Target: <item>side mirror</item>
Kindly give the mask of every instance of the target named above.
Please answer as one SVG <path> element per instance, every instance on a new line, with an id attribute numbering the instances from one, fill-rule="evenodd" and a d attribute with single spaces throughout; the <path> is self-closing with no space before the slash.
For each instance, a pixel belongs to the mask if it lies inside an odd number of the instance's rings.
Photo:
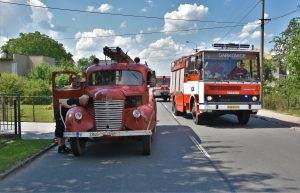
<path id="1" fill-rule="evenodd" d="M 147 84 L 151 87 L 155 87 L 156 85 L 156 76 L 155 71 L 150 71 L 152 72 L 148 72 L 148 78 L 147 76 L 148 82 Z"/>

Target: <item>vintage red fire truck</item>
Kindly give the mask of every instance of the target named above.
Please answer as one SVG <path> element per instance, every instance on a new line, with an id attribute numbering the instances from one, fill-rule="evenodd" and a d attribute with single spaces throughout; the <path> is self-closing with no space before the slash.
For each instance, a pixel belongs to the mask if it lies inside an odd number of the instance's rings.
<path id="1" fill-rule="evenodd" d="M 157 76 L 156 79 L 156 86 L 154 88 L 154 97 L 157 98 L 161 98 L 165 101 L 170 100 L 171 95 L 170 94 L 170 76 Z"/>
<path id="2" fill-rule="evenodd" d="M 191 55 L 182 57 L 171 64 L 171 83 L 172 107 L 173 113 L 176 115 L 187 113 L 191 113 L 195 123 L 199 125 L 205 116 L 209 114 L 221 115 L 228 114 L 232 114 L 236 115 L 240 124 L 247 124 L 251 114 L 256 113 L 261 107 L 261 99 L 260 94 L 261 90 L 260 73 L 259 52 L 254 50 L 252 46 L 245 44 L 213 44 L 213 49 L 205 49 Z"/>
<path id="3" fill-rule="evenodd" d="M 104 140 L 118 140 L 122 138 L 132 138 L 141 142 L 142 149 L 144 154 L 149 155 L 151 150 L 151 140 L 156 128 L 156 102 L 150 89 L 155 86 L 155 72 L 150 69 L 147 65 L 140 64 L 138 59 L 134 61 L 119 48 L 114 48 L 104 47 L 104 55 L 111 58 L 111 60 L 106 60 L 102 63 L 90 66 L 84 73 L 85 81 L 81 82 L 77 88 L 70 87 L 64 88 L 57 87 L 57 80 L 59 76 L 64 75 L 70 76 L 76 73 L 67 71 L 61 72 L 54 72 L 52 80 L 53 88 L 53 105 L 55 114 L 60 112 L 59 99 L 65 99 L 87 95 L 91 98 L 90 103 L 86 106 L 77 106 L 69 109 L 65 118 L 65 128 L 64 137 L 69 138 L 72 150 L 75 156 L 80 156 L 84 151 L 86 142 L 99 139 Z"/>

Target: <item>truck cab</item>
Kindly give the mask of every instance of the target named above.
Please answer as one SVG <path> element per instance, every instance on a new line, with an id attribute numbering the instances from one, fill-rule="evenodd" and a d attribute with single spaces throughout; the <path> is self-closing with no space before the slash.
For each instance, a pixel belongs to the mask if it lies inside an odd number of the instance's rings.
<path id="1" fill-rule="evenodd" d="M 133 138 L 141 141 L 143 153 L 149 155 L 151 151 L 151 140 L 156 128 L 156 102 L 151 90 L 155 85 L 155 72 L 150 69 L 147 65 L 139 63 L 139 59 L 134 61 L 119 48 L 114 48 L 104 47 L 104 55 L 113 59 L 109 61 L 105 60 L 86 69 L 84 76 L 85 81 L 81 83 L 79 88 L 73 88 L 61 89 L 53 87 L 53 101 L 55 113 L 59 112 L 59 108 L 58 100 L 64 98 L 77 97 L 85 94 L 90 97 L 90 102 L 85 106 L 77 106 L 69 109 L 65 118 L 65 128 L 64 137 L 70 138 L 70 142 L 73 153 L 76 157 L 83 154 L 86 142 L 99 139 L 104 140 L 127 138 Z M 56 71 L 53 75 L 53 85 L 56 85 L 55 80 L 55 76 L 60 73 Z"/>
<path id="2" fill-rule="evenodd" d="M 170 100 L 170 76 L 157 76 L 156 81 L 156 86 L 154 88 L 154 97 L 156 98 L 160 98 L 164 100 L 165 101 Z"/>

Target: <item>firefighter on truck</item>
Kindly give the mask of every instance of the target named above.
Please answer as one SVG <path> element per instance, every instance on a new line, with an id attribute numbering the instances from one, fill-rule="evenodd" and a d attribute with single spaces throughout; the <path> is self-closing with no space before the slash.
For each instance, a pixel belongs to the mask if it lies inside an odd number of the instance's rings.
<path id="1" fill-rule="evenodd" d="M 172 101 L 172 110 L 175 115 L 190 113 L 192 114 L 193 120 L 196 124 L 200 124 L 208 114 L 220 116 L 226 114 L 236 114 L 239 124 L 247 124 L 251 114 L 255 114 L 261 107 L 261 99 L 260 95 L 261 91 L 260 73 L 259 52 L 254 50 L 250 45 L 244 44 L 213 44 L 213 48 L 199 51 L 195 54 L 182 57 L 171 64 L 171 86 L 170 86 Z"/>
<path id="2" fill-rule="evenodd" d="M 96 63 L 87 68 L 83 75 L 83 81 L 79 83 L 77 87 L 58 87 L 59 76 L 70 76 L 69 80 L 77 80 L 73 78 L 76 73 L 71 71 L 54 72 L 52 76 L 53 102 L 54 113 L 58 123 L 57 127 L 63 127 L 60 137 L 61 144 L 64 145 L 64 138 L 69 138 L 72 152 L 75 156 L 79 156 L 84 153 L 86 142 L 99 140 L 106 141 L 120 140 L 122 138 L 130 138 L 137 141 L 144 155 L 149 155 L 151 152 L 151 142 L 156 129 L 156 102 L 151 89 L 155 86 L 156 80 L 155 72 L 150 69 L 147 65 L 141 64 L 139 58 L 132 59 L 118 47 L 114 48 L 104 47 L 103 51 L 105 56 L 111 58 L 111 60 L 97 61 Z M 66 113 L 62 113 L 62 106 L 64 99 L 68 104 L 71 98 L 79 99 L 79 101 L 74 103 L 79 105 L 70 105 Z M 82 98 L 86 99 L 84 103 L 80 100 Z"/>

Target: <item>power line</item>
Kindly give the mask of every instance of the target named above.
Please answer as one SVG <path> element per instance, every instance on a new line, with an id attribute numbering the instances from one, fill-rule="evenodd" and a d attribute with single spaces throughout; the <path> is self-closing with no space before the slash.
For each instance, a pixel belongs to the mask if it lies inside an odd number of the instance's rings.
<path id="1" fill-rule="evenodd" d="M 284 17 L 288 16 L 297 12 L 300 11 L 300 8 L 299 7 L 295 9 L 282 15 L 275 17 L 269 19 L 274 20 L 280 19 Z"/>
<path id="2" fill-rule="evenodd" d="M 236 25 L 219 26 L 211 27 L 198 28 L 182 29 L 178 30 L 162 31 L 144 32 L 137 33 L 133 33 L 117 34 L 108 35 L 90 36 L 73 37 L 59 38 L 55 40 L 65 40 L 72 39 L 89 38 L 104 38 L 120 36 L 128 36 L 145 35 L 155 34 L 168 33 L 184 32 L 197 31 L 209 30 L 216 29 L 231 28 L 233 27 L 242 26 L 244 25 L 238 24 Z"/>
<path id="3" fill-rule="evenodd" d="M 47 9 L 54 10 L 65 11 L 74 12 L 85 13 L 96 14 L 105 15 L 120 16 L 127 17 L 144 18 L 151 19 L 168 20 L 185 21 L 194 22 L 213 23 L 237 23 L 239 22 L 228 21 L 224 21 L 208 20 L 188 19 L 176 18 L 172 18 L 153 16 L 140 15 L 128 14 L 117 13 L 105 12 L 105 13 L 97 11 L 92 11 L 76 9 L 64 8 L 55 7 L 43 6 L 34 5 L 22 3 L 10 2 L 2 1 L 0 0 L 0 3 L 5 4 L 20 6 L 31 7 Z"/>
<path id="4" fill-rule="evenodd" d="M 257 7 L 260 1 L 261 0 L 258 0 L 254 5 L 242 18 L 243 19 L 240 19 L 238 23 L 242 23 L 246 17 L 248 17 L 253 10 Z M 229 35 L 232 30 L 228 30 L 222 38 L 223 39 Z"/>

